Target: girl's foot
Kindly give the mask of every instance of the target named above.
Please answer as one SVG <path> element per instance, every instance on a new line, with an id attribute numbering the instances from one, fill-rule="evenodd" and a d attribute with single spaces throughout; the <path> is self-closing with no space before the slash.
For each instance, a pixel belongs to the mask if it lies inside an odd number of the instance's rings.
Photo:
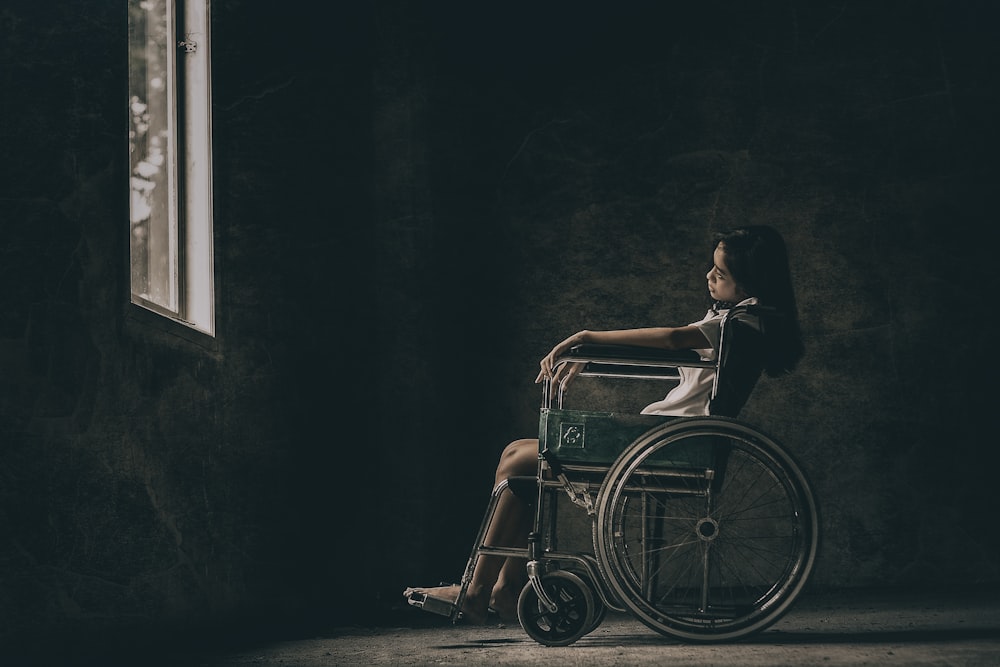
<path id="1" fill-rule="evenodd" d="M 408 588 L 403 592 L 404 597 L 410 598 L 415 594 L 454 605 L 456 605 L 462 586 L 455 584 L 449 586 Z M 461 611 L 463 617 L 468 623 L 480 625 L 488 622 L 486 605 L 478 603 L 471 591 L 467 591 Z"/>

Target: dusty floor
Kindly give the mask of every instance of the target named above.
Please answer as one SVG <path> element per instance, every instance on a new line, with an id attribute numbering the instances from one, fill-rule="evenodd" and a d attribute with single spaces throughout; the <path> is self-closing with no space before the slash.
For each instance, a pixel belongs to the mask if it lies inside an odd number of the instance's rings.
<path id="1" fill-rule="evenodd" d="M 170 663 L 176 667 L 235 667 L 249 665 L 264 667 L 301 667 L 345 665 L 671 665 L 777 666 L 782 665 L 1000 665 L 1000 594 L 993 588 L 956 593 L 862 591 L 807 595 L 775 626 L 751 639 L 729 645 L 694 645 L 679 643 L 654 633 L 627 615 L 610 615 L 597 630 L 569 647 L 544 647 L 531 640 L 519 626 L 469 627 L 429 623 L 423 618 L 412 627 L 332 629 L 326 636 L 254 646 L 235 651 L 184 656 Z"/>

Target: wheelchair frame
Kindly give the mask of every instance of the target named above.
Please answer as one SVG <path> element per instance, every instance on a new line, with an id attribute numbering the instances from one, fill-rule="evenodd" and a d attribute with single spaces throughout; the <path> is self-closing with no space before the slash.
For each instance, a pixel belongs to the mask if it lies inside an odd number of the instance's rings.
<path id="1" fill-rule="evenodd" d="M 630 613 L 647 626 L 664 635 L 695 642 L 729 641 L 749 636 L 771 625 L 790 609 L 810 578 L 818 548 L 819 516 L 808 479 L 787 449 L 756 427 L 734 418 L 761 373 L 761 346 L 768 324 L 777 314 L 758 305 L 731 308 L 723 320 L 716 360 L 703 362 L 698 355 L 624 346 L 577 346 L 556 364 L 582 364 L 581 376 L 677 381 L 679 367 L 714 368 L 710 415 L 694 417 L 639 415 L 562 409 L 567 379 L 556 386 L 547 378 L 543 384 L 537 476 L 506 479 L 493 490 L 454 604 L 412 593 L 410 604 L 457 620 L 479 556 L 526 558 L 528 581 L 518 600 L 518 618 L 528 635 L 546 646 L 569 645 L 599 626 L 608 609 Z M 534 525 L 526 548 L 488 546 L 484 540 L 503 492 L 509 491 L 534 500 Z M 556 527 L 559 499 L 564 494 L 591 517 L 593 553 L 559 551 Z"/>

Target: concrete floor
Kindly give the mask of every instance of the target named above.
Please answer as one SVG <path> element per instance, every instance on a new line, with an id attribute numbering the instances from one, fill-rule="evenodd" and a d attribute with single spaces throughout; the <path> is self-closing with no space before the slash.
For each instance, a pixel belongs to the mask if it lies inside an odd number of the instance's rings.
<path id="1" fill-rule="evenodd" d="M 258 667 L 329 667 L 335 665 L 648 665 L 802 666 L 807 665 L 1000 665 L 1000 591 L 994 587 L 960 592 L 914 592 L 860 591 L 807 594 L 778 624 L 750 639 L 727 645 L 695 645 L 680 643 L 652 632 L 630 616 L 611 614 L 597 630 L 568 647 L 544 647 L 531 640 L 519 626 L 457 627 L 415 609 L 409 611 L 419 616 L 410 627 L 336 628 L 320 637 L 249 646 L 239 650 L 177 657 L 171 664 L 177 667 L 232 667 L 251 665 Z"/>

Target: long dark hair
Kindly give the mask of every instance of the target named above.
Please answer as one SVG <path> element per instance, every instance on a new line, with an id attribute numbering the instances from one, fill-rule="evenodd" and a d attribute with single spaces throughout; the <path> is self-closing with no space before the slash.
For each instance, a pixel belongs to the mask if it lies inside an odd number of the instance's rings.
<path id="1" fill-rule="evenodd" d="M 778 376 L 793 370 L 805 352 L 798 320 L 798 313 L 789 265 L 786 245 L 780 233 L 768 226 L 758 225 L 738 228 L 716 235 L 714 248 L 721 245 L 726 261 L 726 265 L 738 286 L 749 296 L 756 297 L 761 305 L 775 309 L 779 314 L 767 329 L 767 348 L 764 369 L 768 376 Z"/>

